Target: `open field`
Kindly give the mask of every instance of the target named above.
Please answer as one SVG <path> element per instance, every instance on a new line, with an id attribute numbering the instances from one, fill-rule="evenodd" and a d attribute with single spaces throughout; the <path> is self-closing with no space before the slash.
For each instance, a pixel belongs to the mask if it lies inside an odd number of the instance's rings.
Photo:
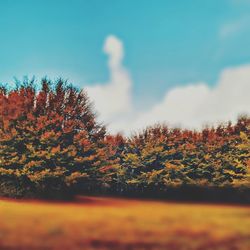
<path id="1" fill-rule="evenodd" d="M 15 249 L 21 249 L 25 250 L 34 249 L 71 249 L 168 249 L 172 250 L 179 249 L 198 249 L 202 250 L 211 249 L 250 249 L 250 211 L 249 207 L 225 205 L 191 204 L 171 203 L 152 201 L 142 201 L 107 198 L 100 198 L 82 197 L 77 202 L 67 203 L 58 203 L 12 200 L 4 199 L 0 200 L 0 250 Z"/>

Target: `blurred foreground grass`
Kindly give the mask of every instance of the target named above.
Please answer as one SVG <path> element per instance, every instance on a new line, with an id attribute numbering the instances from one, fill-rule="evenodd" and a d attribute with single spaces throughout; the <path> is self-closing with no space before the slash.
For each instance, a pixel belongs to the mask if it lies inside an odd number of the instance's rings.
<path id="1" fill-rule="evenodd" d="M 246 250 L 250 249 L 250 207 L 233 206 L 229 205 L 187 204 L 150 201 L 142 201 L 107 198 L 81 197 L 76 202 L 68 203 L 55 203 L 28 201 L 0 200 L 0 250 L 18 249 L 22 250 L 37 249 L 58 249 L 62 250 L 67 249 L 71 250 L 78 249 L 162 249 L 166 250 L 185 249 L 198 249 L 202 250 L 211 249 L 241 249 Z"/>

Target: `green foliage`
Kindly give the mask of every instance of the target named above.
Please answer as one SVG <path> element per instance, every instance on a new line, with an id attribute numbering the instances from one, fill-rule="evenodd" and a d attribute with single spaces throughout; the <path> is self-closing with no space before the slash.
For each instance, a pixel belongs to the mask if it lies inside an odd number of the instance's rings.
<path id="1" fill-rule="evenodd" d="M 123 160 L 121 164 L 125 170 L 126 180 L 126 185 L 130 185 L 134 189 L 139 188 L 145 190 L 151 189 L 162 190 L 166 190 L 170 187 L 179 187 L 184 185 L 188 185 L 202 187 L 238 187 L 242 186 L 249 187 L 250 139 L 250 119 L 247 117 L 241 117 L 235 126 L 229 124 L 225 126 L 218 126 L 217 128 L 205 129 L 201 132 L 173 129 L 169 129 L 165 126 L 159 126 L 151 127 L 129 139 L 126 147 L 123 153 Z"/>
<path id="2" fill-rule="evenodd" d="M 6 173 L 14 175 L 18 179 L 24 177 L 28 179 L 34 192 L 42 196 L 53 196 L 54 192 L 58 198 L 58 193 L 76 189 L 79 182 L 96 180 L 98 176 L 98 169 L 105 164 L 106 160 L 104 152 L 104 142 L 105 128 L 96 123 L 94 114 L 92 111 L 91 105 L 85 92 L 76 89 L 62 80 L 52 83 L 43 79 L 37 92 L 33 82 L 29 83 L 24 83 L 13 89 L 0 92 L 0 166 L 1 168 L 0 175 Z"/>
<path id="3" fill-rule="evenodd" d="M 162 192 L 172 188 L 189 186 L 204 187 L 250 187 L 250 117 L 241 117 L 234 126 L 230 123 L 213 128 L 206 128 L 200 132 L 187 130 L 171 129 L 164 125 L 151 127 L 132 137 L 126 138 L 119 134 L 115 135 L 107 135 L 104 127 L 97 123 L 89 100 L 85 92 L 78 90 L 60 79 L 53 83 L 44 78 L 37 87 L 33 81 L 20 83 L 15 89 L 0 88 L 0 195 L 19 196 L 63 197 L 80 192 L 108 192 L 115 193 L 140 192 L 145 193 L 149 191 Z"/>

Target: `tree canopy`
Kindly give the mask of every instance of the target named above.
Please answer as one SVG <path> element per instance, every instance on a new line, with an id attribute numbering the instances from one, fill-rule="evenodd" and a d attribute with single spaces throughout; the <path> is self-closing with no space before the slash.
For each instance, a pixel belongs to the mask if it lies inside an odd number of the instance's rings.
<path id="1" fill-rule="evenodd" d="M 196 131 L 171 128 L 165 125 L 156 125 L 130 137 L 125 137 L 119 134 L 113 135 L 107 134 L 104 126 L 96 121 L 96 117 L 86 92 L 76 88 L 62 79 L 52 82 L 44 78 L 38 85 L 33 81 L 24 81 L 11 88 L 7 86 L 0 86 L 0 194 L 17 197 L 28 196 L 65 197 L 69 194 L 89 192 L 107 192 L 120 194 L 130 192 L 164 192 L 170 188 L 187 186 L 206 187 L 250 187 L 250 118 L 246 116 L 239 117 L 237 124 L 232 125 L 229 121 L 227 124 Z"/>

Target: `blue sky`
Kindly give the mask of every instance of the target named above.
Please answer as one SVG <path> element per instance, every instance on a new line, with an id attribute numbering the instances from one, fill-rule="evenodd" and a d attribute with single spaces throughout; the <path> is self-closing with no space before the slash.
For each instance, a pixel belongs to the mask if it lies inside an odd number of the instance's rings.
<path id="1" fill-rule="evenodd" d="M 35 75 L 62 76 L 74 82 L 80 86 L 91 85 L 97 82 L 101 83 L 108 81 L 110 72 L 107 66 L 107 56 L 103 51 L 103 43 L 111 33 L 122 41 L 125 55 L 124 66 L 130 73 L 133 83 L 133 103 L 139 110 L 143 107 L 150 107 L 158 100 L 164 97 L 165 93 L 177 86 L 184 86 L 190 83 L 205 82 L 210 87 L 217 84 L 220 73 L 226 68 L 250 63 L 250 0 L 192 0 L 188 1 L 146 0 L 137 1 L 131 0 L 105 0 L 78 1 L 50 0 L 37 1 L 29 0 L 0 0 L 0 81 L 11 81 L 14 76 Z"/>

